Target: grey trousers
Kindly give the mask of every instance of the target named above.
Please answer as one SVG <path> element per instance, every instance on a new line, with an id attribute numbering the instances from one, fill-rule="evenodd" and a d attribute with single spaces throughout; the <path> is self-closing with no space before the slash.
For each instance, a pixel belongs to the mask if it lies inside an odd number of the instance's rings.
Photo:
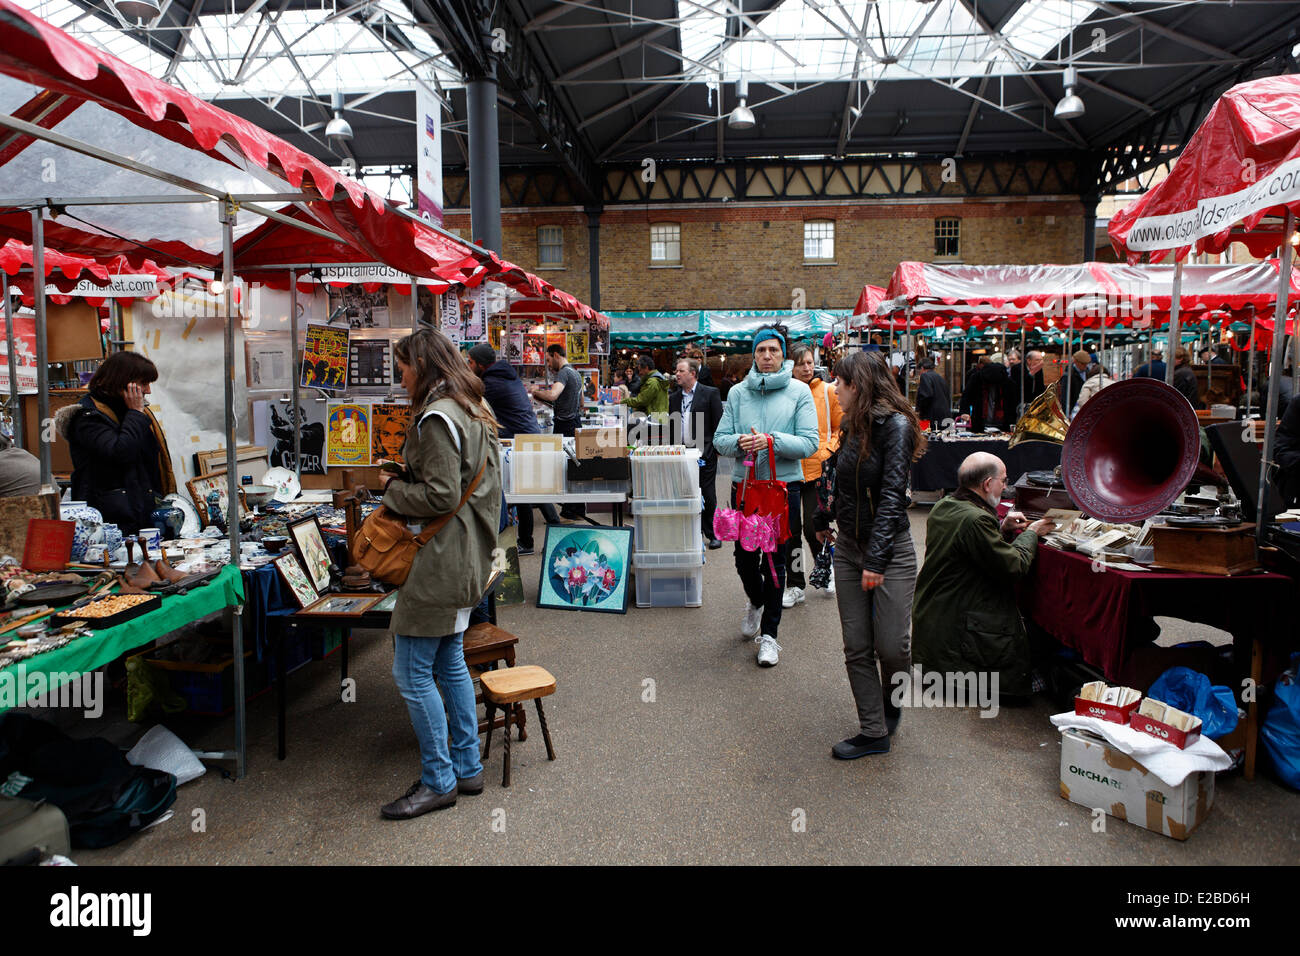
<path id="1" fill-rule="evenodd" d="M 894 674 L 907 675 L 911 667 L 911 614 L 918 567 L 910 530 L 906 528 L 895 537 L 892 559 L 884 574 L 884 583 L 869 592 L 862 589 L 863 557 L 859 543 L 842 533 L 835 540 L 834 572 L 847 672 L 857 708 L 861 734 L 870 737 L 886 736 L 884 704 L 895 687 Z"/>

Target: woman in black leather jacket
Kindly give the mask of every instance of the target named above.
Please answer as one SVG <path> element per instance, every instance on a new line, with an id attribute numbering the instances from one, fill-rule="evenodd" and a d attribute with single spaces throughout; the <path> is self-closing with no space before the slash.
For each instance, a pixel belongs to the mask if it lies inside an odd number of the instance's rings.
<path id="1" fill-rule="evenodd" d="M 916 553 L 910 535 L 907 492 L 911 463 L 924 453 L 925 441 L 916 415 L 900 391 L 883 359 L 877 353 L 853 352 L 835 364 L 836 388 L 844 411 L 830 509 L 817 514 L 818 540 L 835 542 L 834 573 L 848 675 L 857 706 L 861 732 L 833 746 L 832 755 L 842 760 L 888 752 L 901 710 L 889 700 L 896 688 L 901 696 L 911 665 L 911 611 L 917 572 Z M 829 530 L 833 521 L 839 533 Z"/>

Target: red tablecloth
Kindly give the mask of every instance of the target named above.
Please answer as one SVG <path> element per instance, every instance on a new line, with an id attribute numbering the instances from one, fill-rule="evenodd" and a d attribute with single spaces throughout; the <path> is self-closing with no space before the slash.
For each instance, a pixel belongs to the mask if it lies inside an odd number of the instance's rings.
<path id="1" fill-rule="evenodd" d="M 1092 570 L 1092 561 L 1081 555 L 1040 544 L 1031 573 L 1020 587 L 1019 600 L 1024 615 L 1115 681 L 1132 649 L 1155 638 L 1159 631 L 1152 618 L 1162 616 L 1202 623 L 1231 633 L 1237 645 L 1255 638 L 1295 641 L 1296 583 L 1284 575 L 1268 573 L 1228 576 L 1159 571 Z"/>

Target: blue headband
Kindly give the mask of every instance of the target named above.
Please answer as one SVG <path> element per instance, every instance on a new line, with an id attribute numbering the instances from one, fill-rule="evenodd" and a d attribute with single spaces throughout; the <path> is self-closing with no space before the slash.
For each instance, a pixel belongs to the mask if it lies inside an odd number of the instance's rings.
<path id="1" fill-rule="evenodd" d="M 776 339 L 780 344 L 783 357 L 786 352 L 786 343 L 784 338 L 774 329 L 768 327 L 760 329 L 756 333 L 753 342 L 753 349 L 755 353 L 760 343 L 769 339 Z"/>

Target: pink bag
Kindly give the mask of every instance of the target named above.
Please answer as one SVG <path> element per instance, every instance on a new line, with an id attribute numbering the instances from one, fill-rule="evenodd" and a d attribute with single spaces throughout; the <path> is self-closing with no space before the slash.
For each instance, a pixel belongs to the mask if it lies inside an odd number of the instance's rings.
<path id="1" fill-rule="evenodd" d="M 746 518 L 739 509 L 727 508 L 717 508 L 715 512 L 713 526 L 714 534 L 717 539 L 725 541 L 737 541 L 741 539 L 742 529 L 742 521 Z M 748 481 L 748 476 L 753 464 L 753 460 L 746 460 L 746 474 L 738 500 L 743 502 L 745 485 Z M 746 550 L 754 550 L 753 547 Z"/>
<path id="2" fill-rule="evenodd" d="M 776 538 L 775 521 L 767 515 L 754 514 L 741 517 L 739 542 L 745 551 L 753 551 L 774 552 L 776 548 Z"/>

